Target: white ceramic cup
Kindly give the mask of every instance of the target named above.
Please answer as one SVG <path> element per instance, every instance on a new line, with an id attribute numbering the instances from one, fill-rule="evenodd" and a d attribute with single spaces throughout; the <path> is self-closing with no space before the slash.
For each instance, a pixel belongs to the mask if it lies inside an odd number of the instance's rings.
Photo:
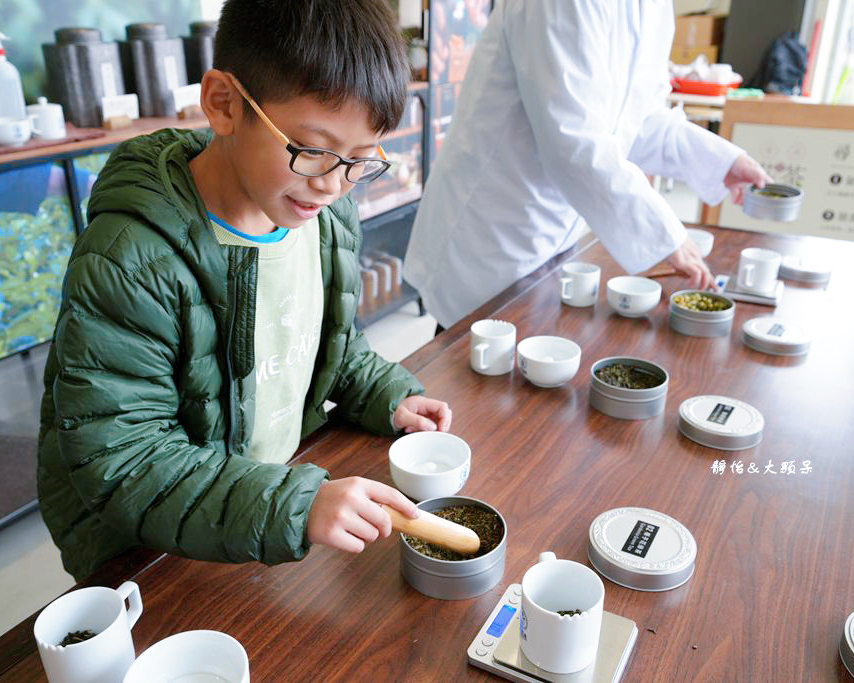
<path id="1" fill-rule="evenodd" d="M 392 480 L 400 491 L 419 502 L 430 498 L 451 496 L 461 490 L 470 475 L 471 451 L 467 443 L 457 436 L 444 432 L 425 432 L 412 433 L 399 438 L 389 447 L 389 462 Z"/>
<path id="2" fill-rule="evenodd" d="M 131 630 L 142 612 L 142 603 L 138 585 L 131 581 L 126 581 L 115 590 L 105 587 L 90 587 L 72 591 L 54 600 L 39 614 L 34 625 L 34 634 L 49 683 L 107 683 L 120 681 L 134 661 L 135 653 Z M 79 643 L 63 646 L 58 645 L 70 632 L 88 630 L 97 633 L 94 637 Z M 129 609 L 125 608 L 125 600 L 129 602 Z"/>
<path id="3" fill-rule="evenodd" d="M 697 246 L 702 257 L 705 258 L 711 253 L 714 243 L 714 237 L 713 233 L 704 230 L 693 228 L 688 228 L 686 231 L 689 237 Z"/>
<path id="4" fill-rule="evenodd" d="M 550 388 L 558 386 L 572 379 L 578 371 L 581 357 L 581 347 L 573 341 L 562 337 L 552 336 L 533 336 L 520 341 L 517 347 L 517 362 L 521 372 L 526 379 L 536 386 Z"/>
<path id="5" fill-rule="evenodd" d="M 39 97 L 36 104 L 27 106 L 27 111 L 32 121 L 34 133 L 40 138 L 45 139 L 62 139 L 67 137 L 65 122 L 62 105 L 48 102 L 46 97 Z"/>
<path id="6" fill-rule="evenodd" d="M 661 296 L 661 285 L 652 279 L 636 276 L 620 276 L 609 279 L 606 286 L 607 292 L 607 299 L 612 308 L 621 315 L 628 317 L 640 317 L 655 308 L 659 303 Z"/>
<path id="7" fill-rule="evenodd" d="M 0 145 L 9 146 L 18 146 L 23 144 L 29 140 L 32 134 L 32 122 L 30 118 L 16 119 L 8 117 L 0 117 Z"/>
<path id="8" fill-rule="evenodd" d="M 250 683 L 248 658 L 244 648 L 236 639 L 222 632 L 206 630 L 197 630 L 178 633 L 157 642 L 142 653 L 124 677 L 123 683 L 222 683 Z"/>
<path id="9" fill-rule="evenodd" d="M 739 259 L 737 282 L 737 288 L 743 291 L 764 294 L 772 293 L 776 285 L 782 257 L 778 252 L 766 249 L 753 247 L 742 250 Z"/>
<path id="10" fill-rule="evenodd" d="M 522 610 L 520 616 L 520 642 L 523 653 L 535 665 L 549 672 L 566 674 L 579 671 L 591 665 L 595 660 L 599 644 L 605 592 L 603 582 L 592 569 L 573 561 L 556 559 L 553 552 L 540 553 L 540 562 L 528 569 L 522 580 Z M 559 615 L 557 611 L 582 610 L 580 615 Z"/>
<path id="11" fill-rule="evenodd" d="M 579 262 L 570 262 L 563 265 L 561 269 L 560 288 L 561 301 L 565 304 L 577 307 L 591 306 L 595 304 L 599 289 L 601 269 L 594 264 Z"/>
<path id="12" fill-rule="evenodd" d="M 516 328 L 511 322 L 489 319 L 474 322 L 470 329 L 471 344 L 470 361 L 472 369 L 484 375 L 496 375 L 505 374 L 511 371 L 514 365 L 516 338 Z"/>

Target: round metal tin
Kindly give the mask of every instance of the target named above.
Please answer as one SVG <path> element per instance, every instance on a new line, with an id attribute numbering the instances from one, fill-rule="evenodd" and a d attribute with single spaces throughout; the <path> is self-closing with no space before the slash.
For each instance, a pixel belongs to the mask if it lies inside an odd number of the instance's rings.
<path id="1" fill-rule="evenodd" d="M 776 184 L 767 184 L 762 189 L 752 186 L 745 192 L 743 209 L 746 214 L 754 218 L 788 222 L 794 221 L 798 216 L 803 199 L 803 192 L 798 188 L 786 185 Z M 766 193 L 773 193 L 778 196 L 770 196 Z"/>
<path id="2" fill-rule="evenodd" d="M 735 313 L 735 301 L 725 296 L 710 292 L 699 292 L 699 290 L 682 290 L 673 293 L 670 298 L 670 306 L 669 327 L 675 331 L 690 336 L 707 337 L 728 336 L 731 331 Z M 678 305 L 673 299 L 677 296 L 683 295 L 698 292 L 717 300 L 722 300 L 729 303 L 729 307 L 719 311 L 694 311 Z"/>
<path id="3" fill-rule="evenodd" d="M 689 398 L 683 401 L 679 408 L 678 428 L 680 432 L 688 438 L 704 446 L 724 450 L 740 450 L 753 447 L 761 442 L 764 428 L 764 418 L 756 408 L 740 400 L 717 395 L 706 395 Z"/>
<path id="4" fill-rule="evenodd" d="M 828 282 L 832 273 L 825 265 L 797 256 L 787 256 L 782 259 L 779 271 L 779 277 L 783 279 L 810 284 L 823 284 Z"/>
<path id="5" fill-rule="evenodd" d="M 484 502 L 473 498 L 453 496 L 424 500 L 416 506 L 420 509 L 430 511 L 454 505 L 467 505 L 481 507 L 497 514 L 504 529 L 504 534 L 498 546 L 485 555 L 466 560 L 450 561 L 431 558 L 416 551 L 408 544 L 401 533 L 399 541 L 401 573 L 406 581 L 415 589 L 427 596 L 440 599 L 451 600 L 465 599 L 481 595 L 495 586 L 501 579 L 504 573 L 507 542 L 507 523 L 496 509 Z"/>
<path id="6" fill-rule="evenodd" d="M 588 544 L 588 557 L 594 568 L 611 581 L 628 588 L 644 591 L 663 591 L 675 588 L 687 582 L 694 572 L 697 548 L 695 539 L 685 526 L 668 515 L 648 509 L 636 507 L 625 507 L 610 510 L 599 515 L 590 526 Z"/>
<path id="7" fill-rule="evenodd" d="M 597 361 L 591 367 L 590 404 L 601 413 L 620 419 L 645 419 L 659 415 L 664 411 L 669 381 L 668 373 L 660 366 L 650 361 L 632 357 L 608 357 Z M 599 379 L 595 374 L 597 370 L 615 364 L 631 365 L 656 376 L 664 380 L 660 385 L 647 389 L 631 389 L 612 386 Z"/>
<path id="8" fill-rule="evenodd" d="M 809 349 L 811 339 L 804 331 L 780 318 L 769 316 L 764 316 L 747 320 L 743 326 L 743 341 L 749 348 L 772 355 L 789 356 L 796 356 L 805 354 Z"/>
<path id="9" fill-rule="evenodd" d="M 844 631 L 840 642 L 839 649 L 840 655 L 845 666 L 849 673 L 854 677 L 854 612 L 846 620 Z"/>

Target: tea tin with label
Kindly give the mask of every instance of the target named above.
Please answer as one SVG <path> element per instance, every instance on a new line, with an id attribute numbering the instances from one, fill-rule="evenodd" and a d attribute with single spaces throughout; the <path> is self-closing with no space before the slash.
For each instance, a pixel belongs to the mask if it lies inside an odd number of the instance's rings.
<path id="1" fill-rule="evenodd" d="M 588 557 L 593 567 L 604 576 L 613 582 L 628 588 L 644 591 L 664 591 L 678 587 L 690 579 L 694 572 L 697 550 L 696 540 L 685 526 L 670 516 L 653 510 L 637 507 L 625 507 L 610 510 L 599 515 L 590 526 L 588 544 Z"/>
<path id="2" fill-rule="evenodd" d="M 688 438 L 704 446 L 724 450 L 740 450 L 753 447 L 761 442 L 764 428 L 764 418 L 756 408 L 741 400 L 717 395 L 706 395 L 689 398 L 683 401 L 679 408 L 678 427 L 680 432 Z"/>
<path id="3" fill-rule="evenodd" d="M 699 292 L 715 300 L 719 300 L 727 303 L 728 307 L 722 310 L 713 311 L 693 310 L 681 306 L 674 301 L 676 297 L 695 293 L 699 290 L 680 290 L 670 296 L 670 306 L 669 327 L 675 331 L 685 335 L 701 337 L 707 337 L 728 336 L 731 331 L 735 313 L 735 302 L 726 296 L 709 292 Z"/>
<path id="4" fill-rule="evenodd" d="M 854 612 L 846 620 L 844 631 L 840 643 L 839 649 L 840 655 L 845 666 L 849 673 L 854 677 Z"/>
<path id="5" fill-rule="evenodd" d="M 773 355 L 788 356 L 796 356 L 806 354 L 810 345 L 810 338 L 803 330 L 779 318 L 771 316 L 765 316 L 747 320 L 743 326 L 743 342 L 749 347 L 761 352 Z"/>
<path id="6" fill-rule="evenodd" d="M 823 284 L 829 281 L 831 274 L 831 270 L 821 263 L 797 256 L 787 256 L 782 259 L 779 271 L 779 277 L 783 279 L 810 284 Z"/>
<path id="7" fill-rule="evenodd" d="M 669 381 L 668 373 L 660 366 L 650 361 L 632 357 L 609 357 L 596 361 L 591 368 L 591 381 L 589 399 L 591 405 L 599 411 L 609 416 L 621 419 L 645 419 L 659 415 L 664 411 Z M 596 370 L 616 364 L 628 365 L 660 379 L 661 383 L 657 386 L 645 389 L 631 389 L 610 385 L 596 376 Z"/>

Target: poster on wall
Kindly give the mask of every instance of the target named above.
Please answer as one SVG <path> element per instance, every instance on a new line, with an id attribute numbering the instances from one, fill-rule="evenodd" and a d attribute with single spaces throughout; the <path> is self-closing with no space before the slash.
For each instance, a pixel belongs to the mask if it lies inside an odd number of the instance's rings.
<path id="1" fill-rule="evenodd" d="M 798 219 L 790 224 L 752 218 L 728 200 L 722 206 L 719 223 L 724 226 L 764 232 L 782 232 L 854 240 L 854 130 L 825 129 L 738 122 L 733 125 L 731 140 L 760 162 L 776 182 L 797 187 L 803 191 L 804 199 Z"/>

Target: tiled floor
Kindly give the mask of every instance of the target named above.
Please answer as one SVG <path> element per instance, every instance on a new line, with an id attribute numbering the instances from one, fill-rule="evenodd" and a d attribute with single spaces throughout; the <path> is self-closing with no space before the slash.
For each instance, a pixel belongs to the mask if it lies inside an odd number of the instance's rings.
<path id="1" fill-rule="evenodd" d="M 53 544 L 38 512 L 34 512 L 16 521 L 0 531 L 0 635 L 73 585 L 73 579 L 62 569 L 58 551 Z M 419 318 L 417 304 L 411 303 L 366 329 L 365 333 L 372 348 L 390 360 L 401 360 L 432 338 L 436 322 L 429 314 Z M 35 387 L 41 387 L 27 379 L 14 387 L 3 378 L 4 362 L 0 362 L 0 384 L 3 388 L 0 398 L 0 422 L 15 421 L 33 427 L 33 408 L 41 397 L 31 395 Z M 696 221 L 699 215 L 699 205 L 695 195 L 678 182 L 672 190 L 663 194 L 680 218 L 686 222 Z M 40 378 L 43 358 L 36 356 L 34 372 Z M 22 418 L 22 406 L 27 407 Z"/>

